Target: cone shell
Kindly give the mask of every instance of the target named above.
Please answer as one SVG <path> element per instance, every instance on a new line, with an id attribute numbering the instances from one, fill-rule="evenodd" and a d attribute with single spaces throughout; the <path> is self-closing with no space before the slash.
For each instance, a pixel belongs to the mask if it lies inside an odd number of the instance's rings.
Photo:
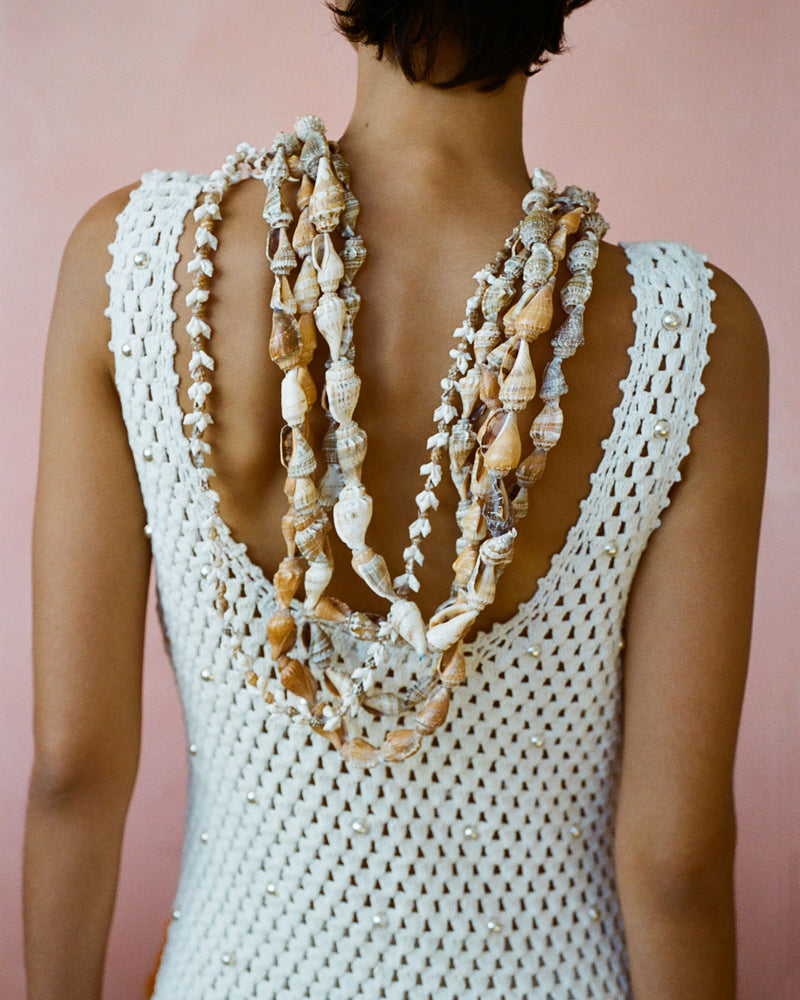
<path id="1" fill-rule="evenodd" d="M 516 467 L 521 457 L 521 441 L 515 413 L 501 410 L 503 417 L 502 425 L 495 439 L 484 452 L 484 465 L 491 475 L 504 475 Z"/>
<path id="2" fill-rule="evenodd" d="M 303 174 L 298 190 L 296 201 L 298 208 L 301 212 L 307 208 L 314 188 L 314 183 L 310 177 L 305 174 Z"/>
<path id="3" fill-rule="evenodd" d="M 428 646 L 444 651 L 448 649 L 457 642 L 464 637 L 473 624 L 478 614 L 477 610 L 460 606 L 450 606 L 443 615 L 434 616 L 427 634 Z"/>
<path id="4" fill-rule="evenodd" d="M 361 703 L 362 707 L 375 717 L 388 716 L 398 716 L 406 707 L 404 700 L 392 692 L 376 691 L 371 693 L 366 697 L 362 698 Z"/>
<path id="5" fill-rule="evenodd" d="M 308 369 L 301 364 L 296 368 L 298 384 L 304 393 L 308 407 L 311 408 L 317 397 L 316 385 Z M 308 318 L 313 326 L 313 321 Z"/>
<path id="6" fill-rule="evenodd" d="M 482 402 L 490 406 L 497 405 L 499 393 L 499 381 L 497 375 L 488 369 L 484 369 L 481 373 L 479 394 Z"/>
<path id="7" fill-rule="evenodd" d="M 510 411 L 519 412 L 523 410 L 533 398 L 536 392 L 536 379 L 531 360 L 528 341 L 522 339 L 519 344 L 515 361 L 509 373 L 503 380 L 498 397 L 503 407 Z"/>
<path id="8" fill-rule="evenodd" d="M 367 435 L 357 424 L 353 423 L 348 426 L 338 428 L 336 434 L 338 459 L 343 474 L 347 480 L 360 480 L 362 468 L 367 448 Z"/>
<path id="9" fill-rule="evenodd" d="M 288 369 L 281 382 L 281 413 L 284 421 L 290 426 L 298 427 L 303 424 L 308 407 L 308 402 L 304 391 L 298 380 L 298 367 Z"/>
<path id="10" fill-rule="evenodd" d="M 552 284 L 548 283 L 541 288 L 517 311 L 515 306 L 513 323 L 516 332 L 531 340 L 550 329 L 553 314 L 552 295 L 553 289 Z"/>
<path id="11" fill-rule="evenodd" d="M 362 238 L 359 236 L 354 236 L 346 240 L 343 249 L 341 257 L 344 267 L 344 278 L 347 283 L 351 282 L 366 259 L 367 251 Z"/>
<path id="12" fill-rule="evenodd" d="M 451 467 L 458 471 L 464 466 L 476 443 L 476 436 L 469 421 L 461 418 L 452 428 L 449 441 L 449 454 Z"/>
<path id="13" fill-rule="evenodd" d="M 288 608 L 298 589 L 303 576 L 303 563 L 301 559 L 296 557 L 285 557 L 281 562 L 273 578 L 273 585 L 278 601 L 283 607 Z"/>
<path id="14" fill-rule="evenodd" d="M 303 699 L 311 705 L 315 702 L 318 685 L 310 671 L 308 666 L 293 658 L 282 656 L 278 665 L 280 681 L 288 691 Z"/>
<path id="15" fill-rule="evenodd" d="M 480 548 L 480 556 L 483 564 L 494 566 L 504 566 L 512 561 L 515 541 L 517 533 L 515 528 L 503 534 L 485 539 Z"/>
<path id="16" fill-rule="evenodd" d="M 569 233 L 567 227 L 559 227 L 549 242 L 548 246 L 557 262 L 560 262 L 566 254 L 566 246 Z"/>
<path id="17" fill-rule="evenodd" d="M 459 380 L 458 389 L 462 402 L 462 412 L 464 418 L 469 418 L 477 400 L 480 384 L 480 375 L 476 368 L 473 367 Z"/>
<path id="18" fill-rule="evenodd" d="M 294 478 L 298 478 L 310 476 L 315 471 L 317 464 L 313 449 L 297 427 L 292 427 L 292 442 L 291 457 L 287 466 L 287 473 Z"/>
<path id="19" fill-rule="evenodd" d="M 333 170 L 328 156 L 323 156 L 319 159 L 315 186 L 308 207 L 310 220 L 319 232 L 329 232 L 335 229 L 345 205 L 345 198 L 343 185 Z"/>
<path id="20" fill-rule="evenodd" d="M 342 623 L 346 621 L 351 613 L 349 607 L 343 602 L 337 599 L 326 596 L 321 599 L 313 609 L 314 616 L 322 621 L 333 623 Z"/>
<path id="21" fill-rule="evenodd" d="M 320 501 L 321 505 L 327 510 L 332 509 L 338 500 L 340 492 L 345 485 L 345 480 L 338 462 L 334 464 L 329 464 L 318 486 Z"/>
<path id="22" fill-rule="evenodd" d="M 460 525 L 463 537 L 470 543 L 477 543 L 486 536 L 487 529 L 481 506 L 477 499 L 472 502 L 464 517 Z"/>
<path id="23" fill-rule="evenodd" d="M 368 767 L 380 762 L 381 754 L 379 750 L 366 740 L 360 737 L 353 737 L 342 744 L 339 751 L 344 760 L 361 766 Z"/>
<path id="24" fill-rule="evenodd" d="M 311 631 L 310 640 L 308 644 L 308 660 L 311 665 L 321 669 L 327 666 L 333 653 L 333 646 L 329 637 L 323 628 L 316 624 L 311 624 Z"/>
<path id="25" fill-rule="evenodd" d="M 567 392 L 568 388 L 561 369 L 561 359 L 556 357 L 546 366 L 540 393 L 542 400 L 549 402 L 555 402 Z"/>
<path id="26" fill-rule="evenodd" d="M 350 484 L 343 488 L 333 509 L 333 519 L 337 534 L 352 552 L 365 548 L 365 535 L 372 516 L 373 508 L 372 500 L 361 484 Z"/>
<path id="27" fill-rule="evenodd" d="M 300 329 L 296 321 L 288 314 L 282 311 L 274 311 L 273 316 L 272 331 L 269 343 L 269 351 L 271 359 L 285 372 L 296 365 L 301 354 L 302 346 L 302 341 Z"/>
<path id="28" fill-rule="evenodd" d="M 313 263 L 317 271 L 318 282 L 323 292 L 335 292 L 344 274 L 344 263 L 337 253 L 334 247 L 329 233 L 325 232 L 315 237 L 312 246 L 311 255 Z"/>
<path id="29" fill-rule="evenodd" d="M 297 635 L 297 629 L 291 612 L 285 608 L 281 608 L 272 615 L 267 624 L 267 633 L 273 661 L 277 661 L 281 656 L 289 652 L 294 645 Z"/>
<path id="30" fill-rule="evenodd" d="M 294 490 L 292 495 L 294 504 L 298 517 L 304 512 L 310 512 L 314 517 L 318 499 L 318 494 L 314 481 L 307 477 L 304 477 L 295 483 Z"/>
<path id="31" fill-rule="evenodd" d="M 294 230 L 291 242 L 296 255 L 302 259 L 307 259 L 311 251 L 311 247 L 314 239 L 317 233 L 309 217 L 309 209 L 305 208 L 301 213 Z"/>
<path id="32" fill-rule="evenodd" d="M 416 730 L 423 735 L 430 735 L 446 721 L 451 699 L 451 693 L 448 687 L 444 685 L 440 685 L 435 692 L 422 707 L 418 710 L 415 721 Z"/>
<path id="33" fill-rule="evenodd" d="M 443 653 L 437 669 L 441 682 L 449 687 L 454 687 L 462 683 L 466 676 L 466 662 L 463 650 L 463 645 L 460 640 Z"/>
<path id="34" fill-rule="evenodd" d="M 319 558 L 325 554 L 325 528 L 323 522 L 314 516 L 304 527 L 298 526 L 295 538 L 296 543 L 302 554 L 310 563 Z"/>
<path id="35" fill-rule="evenodd" d="M 281 310 L 293 316 L 296 315 L 298 307 L 289 280 L 286 275 L 282 275 L 274 281 L 271 299 L 271 308 L 274 310 Z"/>
<path id="36" fill-rule="evenodd" d="M 530 433 L 531 437 L 536 448 L 546 451 L 553 447 L 559 439 L 563 428 L 563 414 L 557 403 L 547 402 L 533 422 Z"/>
<path id="37" fill-rule="evenodd" d="M 291 224 L 292 220 L 292 213 L 284 203 L 281 196 L 280 186 L 276 186 L 268 189 L 263 212 L 263 216 L 268 222 L 271 228 L 275 229 L 279 228 L 283 230 Z"/>
<path id="38" fill-rule="evenodd" d="M 453 563 L 452 567 L 454 572 L 454 582 L 457 587 L 465 587 L 471 576 L 477 559 L 478 549 L 476 544 L 469 544 L 463 548 Z"/>
<path id="39" fill-rule="evenodd" d="M 367 547 L 353 555 L 351 562 L 353 567 L 359 575 L 375 593 L 392 601 L 396 599 L 396 595 L 392 583 L 391 577 L 383 557 Z"/>
<path id="40" fill-rule="evenodd" d="M 306 611 L 311 612 L 316 607 L 329 583 L 333 572 L 333 566 L 331 561 L 323 556 L 311 562 L 305 572 L 304 583 L 306 598 L 304 604 Z"/>
<path id="41" fill-rule="evenodd" d="M 557 334 L 553 341 L 554 354 L 561 359 L 571 357 L 584 342 L 583 325 L 584 306 L 576 306 L 559 329 Z"/>
<path id="42" fill-rule="evenodd" d="M 492 478 L 488 495 L 483 503 L 483 512 L 489 532 L 493 537 L 510 530 L 513 526 L 513 515 L 502 478 Z"/>
<path id="43" fill-rule="evenodd" d="M 494 566 L 484 564 L 478 560 L 473 576 L 466 590 L 467 598 L 471 606 L 481 609 L 487 607 L 494 601 L 496 590 L 496 572 Z"/>
<path id="44" fill-rule="evenodd" d="M 321 298 L 318 305 L 314 311 L 314 317 L 318 329 L 327 342 L 331 356 L 334 361 L 338 360 L 341 346 L 344 320 L 345 316 L 345 306 L 343 300 L 331 292 L 326 292 Z"/>
<path id="45" fill-rule="evenodd" d="M 519 521 L 527 515 L 529 507 L 529 496 L 527 488 L 518 486 L 511 494 L 511 500 L 515 521 Z"/>
<path id="46" fill-rule="evenodd" d="M 563 228 L 571 235 L 577 232 L 585 210 L 581 207 L 576 207 L 563 215 L 558 221 L 559 228 Z M 581 195 L 586 194 L 591 194 L 588 192 L 581 192 Z M 595 197 L 594 202 L 595 208 L 597 203 Z"/>
<path id="47" fill-rule="evenodd" d="M 419 750 L 421 743 L 421 735 L 415 730 L 404 729 L 406 730 L 396 730 L 389 733 L 381 745 L 380 752 L 384 760 L 388 762 L 398 762 L 406 759 L 414 754 Z"/>
<path id="48" fill-rule="evenodd" d="M 388 617 L 389 622 L 405 641 L 409 643 L 421 659 L 427 651 L 426 630 L 419 607 L 413 602 L 408 600 L 396 600 L 392 605 Z"/>
<path id="49" fill-rule="evenodd" d="M 326 386 L 327 408 L 335 420 L 341 425 L 348 425 L 352 420 L 353 413 L 358 400 L 361 384 L 361 380 L 356 374 L 351 362 L 342 359 L 333 362 L 326 372 Z"/>
<path id="50" fill-rule="evenodd" d="M 345 205 L 340 220 L 341 230 L 345 236 L 350 236 L 354 235 L 355 228 L 360 210 L 360 204 L 358 200 L 348 188 L 345 192 Z"/>
<path id="51" fill-rule="evenodd" d="M 293 558 L 296 548 L 296 515 L 293 509 L 282 517 L 281 524 L 281 530 L 287 548 L 288 556 Z"/>
<path id="52" fill-rule="evenodd" d="M 267 255 L 272 272 L 277 275 L 287 275 L 297 266 L 297 258 L 287 236 L 286 228 L 271 230 L 267 248 Z"/>

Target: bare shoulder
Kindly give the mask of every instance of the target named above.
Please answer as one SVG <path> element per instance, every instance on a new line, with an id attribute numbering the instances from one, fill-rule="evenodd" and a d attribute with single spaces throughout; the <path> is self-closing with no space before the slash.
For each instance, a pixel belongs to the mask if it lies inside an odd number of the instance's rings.
<path id="1" fill-rule="evenodd" d="M 125 207 L 131 192 L 138 185 L 132 184 L 106 195 L 89 208 L 77 223 L 70 236 L 63 252 L 49 335 L 50 350 L 57 349 L 62 339 L 68 339 L 72 349 L 79 345 L 83 351 L 96 351 L 105 362 L 107 352 L 103 353 L 108 340 L 108 328 L 105 312 L 108 301 L 108 287 L 105 280 L 111 262 L 109 247 L 115 237 L 118 217 Z"/>

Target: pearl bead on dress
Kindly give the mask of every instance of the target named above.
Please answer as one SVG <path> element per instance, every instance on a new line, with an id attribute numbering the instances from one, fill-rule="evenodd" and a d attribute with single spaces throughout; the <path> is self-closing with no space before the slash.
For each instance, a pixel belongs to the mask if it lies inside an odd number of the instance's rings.
<path id="1" fill-rule="evenodd" d="M 661 439 L 665 439 L 668 438 L 671 430 L 669 422 L 664 419 L 660 419 L 655 425 L 653 431 L 654 437 Z"/>
<path id="2" fill-rule="evenodd" d="M 540 659 L 542 651 L 541 647 L 537 642 L 528 647 L 527 651 L 528 655 L 535 659 Z"/>
<path id="3" fill-rule="evenodd" d="M 351 825 L 352 831 L 360 835 L 368 834 L 369 829 L 369 825 L 363 820 L 357 819 L 352 821 Z"/>
<path id="4" fill-rule="evenodd" d="M 663 328 L 670 331 L 673 331 L 679 328 L 681 324 L 681 318 L 679 314 L 670 310 L 664 313 L 661 320 Z"/>
<path id="5" fill-rule="evenodd" d="M 147 267 L 150 261 L 149 254 L 142 250 L 135 252 L 133 259 L 134 266 L 138 268 L 143 268 Z"/>
<path id="6" fill-rule="evenodd" d="M 132 356 L 132 348 L 130 344 L 126 342 L 121 347 L 121 352 L 123 356 L 128 357 Z"/>
<path id="7" fill-rule="evenodd" d="M 610 557 L 615 557 L 618 553 L 618 546 L 614 541 L 610 541 L 605 544 L 603 548 L 603 552 Z"/>

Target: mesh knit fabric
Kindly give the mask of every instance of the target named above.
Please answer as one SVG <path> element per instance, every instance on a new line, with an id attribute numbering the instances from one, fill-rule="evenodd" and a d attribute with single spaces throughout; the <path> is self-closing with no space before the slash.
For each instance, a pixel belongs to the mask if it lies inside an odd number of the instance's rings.
<path id="1" fill-rule="evenodd" d="M 179 172 L 147 174 L 121 216 L 108 280 L 116 381 L 149 521 L 162 616 L 185 714 L 191 768 L 186 840 L 174 915 L 156 986 L 155 1000 L 355 1000 L 587 1000 L 622 1000 L 630 995 L 624 938 L 613 872 L 612 841 L 620 747 L 621 639 L 628 592 L 640 555 L 666 504 L 688 446 L 704 366 L 712 300 L 704 258 L 680 244 L 633 244 L 626 247 L 636 300 L 637 334 L 614 425 L 577 522 L 530 601 L 467 646 L 468 681 L 456 691 L 448 722 L 414 759 L 390 769 L 349 767 L 319 738 L 278 718 L 267 721 L 260 697 L 228 663 L 210 591 L 200 571 L 208 558 L 202 540 L 213 517 L 229 558 L 228 597 L 247 630 L 246 651 L 263 655 L 268 618 L 276 607 L 270 583 L 220 521 L 190 459 L 177 396 L 171 307 L 178 238 L 204 179 Z M 357 640 L 340 634 L 335 640 L 337 655 L 347 660 Z"/>

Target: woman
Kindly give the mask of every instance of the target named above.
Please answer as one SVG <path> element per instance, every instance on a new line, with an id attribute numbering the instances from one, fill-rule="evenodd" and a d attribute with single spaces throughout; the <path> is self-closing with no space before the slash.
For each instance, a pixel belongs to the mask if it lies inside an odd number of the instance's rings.
<path id="1" fill-rule="evenodd" d="M 368 646 L 339 626 L 318 630 L 317 608 L 286 607 L 297 642 L 285 650 L 265 626 L 282 611 L 267 581 L 292 553 L 280 533 L 287 473 L 276 460 L 286 375 L 273 362 L 293 310 L 265 267 L 264 185 L 252 180 L 233 185 L 223 196 L 216 249 L 196 250 L 202 180 L 171 174 L 109 196 L 82 220 L 66 251 L 49 344 L 36 534 L 37 747 L 29 805 L 26 894 L 30 997 L 99 997 L 124 819 L 138 759 L 142 625 L 152 544 L 165 625 L 184 699 L 193 772 L 183 871 L 155 996 L 681 997 L 708 1000 L 734 997 L 732 764 L 746 662 L 765 453 L 766 355 L 760 322 L 744 293 L 721 271 L 712 273 L 713 313 L 702 259 L 679 247 L 601 245 L 585 319 L 586 341 L 563 366 L 570 394 L 556 393 L 565 425 L 515 529 L 507 507 L 489 536 L 514 541 L 514 557 L 466 638 L 466 685 L 438 684 L 451 713 L 407 761 L 383 756 L 363 771 L 352 757 L 371 754 L 348 727 L 296 726 L 274 716 L 272 658 L 304 679 L 308 636 L 329 635 L 336 649 L 326 681 L 341 693 Z M 374 504 L 368 540 L 392 568 L 404 565 L 430 428 L 476 274 L 519 224 L 530 180 L 520 147 L 524 71 L 561 45 L 564 5 L 467 17 L 461 5 L 411 4 L 398 13 L 355 2 L 339 19 L 358 44 L 359 82 L 355 110 L 338 149 L 351 166 L 368 259 L 358 274 L 357 369 L 363 378 L 355 417 L 370 439 L 362 480 Z M 405 588 L 429 625 L 453 578 L 457 496 L 442 483 L 418 575 L 421 589 Z M 350 553 L 331 531 L 334 574 L 325 592 L 363 612 L 386 615 L 387 603 L 347 568 Z M 481 429 L 521 350 L 521 334 L 497 356 L 469 415 Z M 210 261 L 207 363 L 185 333 L 198 307 L 196 259 Z M 380 670 L 386 691 L 437 657 L 429 647 L 422 666 L 399 643 Z M 202 435 L 181 429 L 170 363 L 174 349 L 180 411 L 213 415 Z M 472 306 L 473 346 L 503 261 Z M 591 244 L 591 198 L 576 194 L 578 239 Z M 552 349 L 546 336 L 530 340 L 539 385 Z M 384 732 L 420 730 L 410 713 L 378 719 Z M 318 670 L 306 704 L 334 703 Z M 189 462 L 190 438 L 196 455 L 207 444 L 214 480 Z M 568 214 L 538 174 L 539 195 L 557 218 Z M 554 333 L 574 315 L 555 295 Z M 111 330 L 104 318 L 111 242 Z M 481 431 L 484 466 L 498 428 Z M 322 342 L 309 369 L 323 386 Z M 313 415 L 306 436 L 319 442 L 326 427 Z M 473 576 L 461 588 L 470 598 L 489 580 Z M 324 226 L 311 257 L 323 266 Z M 486 480 L 465 487 L 486 501 Z M 519 231 L 505 258 L 525 243 Z"/>

